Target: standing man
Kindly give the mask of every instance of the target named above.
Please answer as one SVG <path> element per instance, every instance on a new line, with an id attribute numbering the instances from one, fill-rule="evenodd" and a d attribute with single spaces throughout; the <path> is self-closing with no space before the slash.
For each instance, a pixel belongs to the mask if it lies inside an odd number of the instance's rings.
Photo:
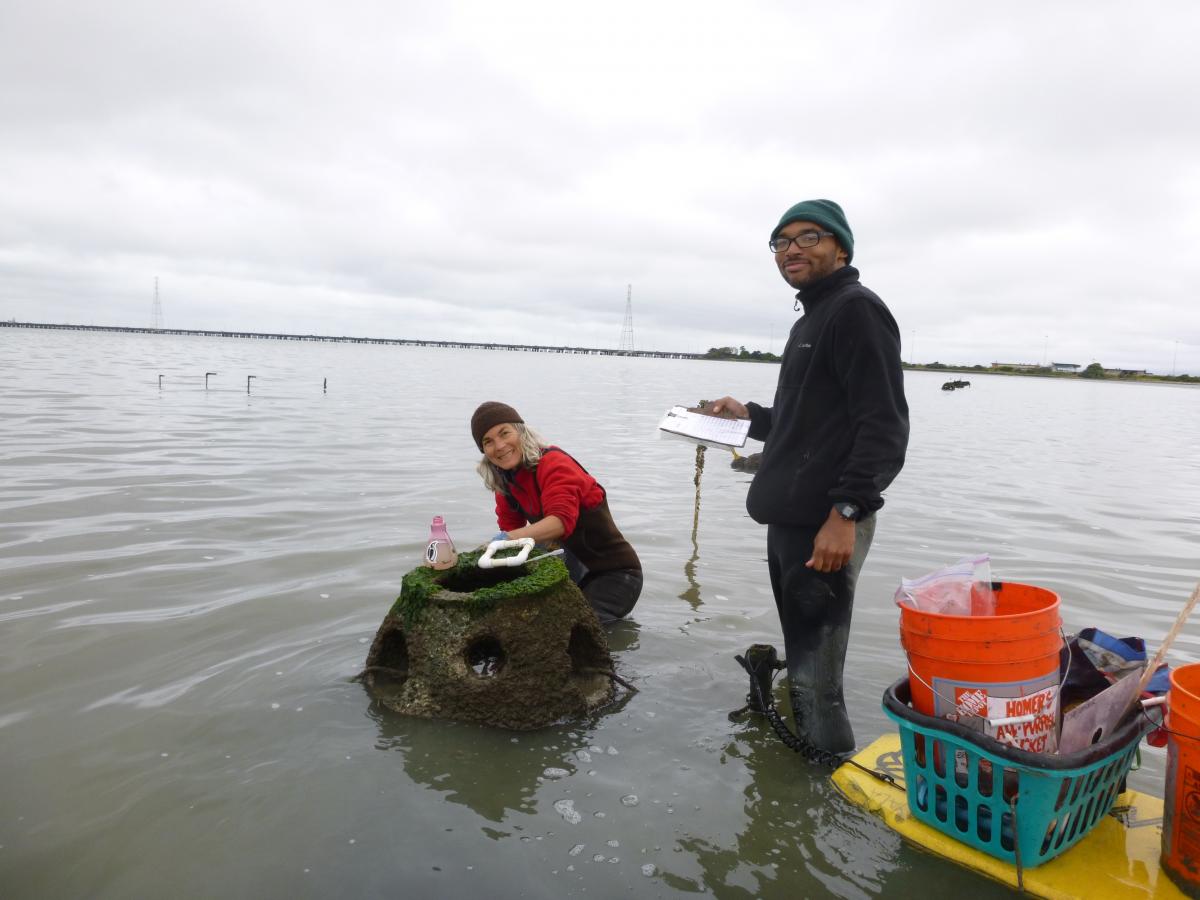
<path id="1" fill-rule="evenodd" d="M 783 279 L 796 290 L 796 310 L 804 313 L 794 324 L 784 350 L 772 408 L 725 397 L 713 403 L 712 410 L 751 419 L 750 437 L 765 441 L 761 463 L 748 492 L 747 509 L 754 521 L 766 524 L 769 574 L 784 637 L 790 699 L 798 735 L 820 749 L 840 754 L 853 750 L 855 743 L 843 696 L 843 674 L 856 580 L 875 531 L 875 512 L 884 504 L 881 494 L 903 467 L 909 431 L 908 411 L 904 393 L 898 326 L 882 300 L 859 282 L 859 271 L 850 265 L 854 252 L 853 234 L 839 204 L 824 199 L 803 201 L 785 211 L 768 242 Z"/>

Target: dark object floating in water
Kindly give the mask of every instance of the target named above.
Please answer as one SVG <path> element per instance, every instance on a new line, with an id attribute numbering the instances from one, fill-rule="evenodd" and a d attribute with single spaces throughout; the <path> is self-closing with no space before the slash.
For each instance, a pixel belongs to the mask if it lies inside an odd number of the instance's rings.
<path id="1" fill-rule="evenodd" d="M 516 567 L 481 569 L 476 566 L 481 550 L 460 554 L 456 566 L 442 571 L 420 566 L 403 577 L 401 594 L 379 628 L 359 678 L 375 700 L 393 711 L 418 717 L 452 719 L 517 730 L 542 728 L 567 717 L 586 714 L 613 699 L 614 682 L 625 684 L 615 673 L 604 633 L 595 614 L 559 559 L 547 558 Z"/>
<path id="2" fill-rule="evenodd" d="M 731 468 L 738 471 L 755 472 L 760 468 L 762 453 L 754 453 L 746 456 L 735 456 L 731 463 Z"/>
<path id="3" fill-rule="evenodd" d="M 952 391 L 956 389 L 964 388 L 970 386 L 970 381 L 958 380 L 945 382 L 942 386 L 942 391 Z"/>

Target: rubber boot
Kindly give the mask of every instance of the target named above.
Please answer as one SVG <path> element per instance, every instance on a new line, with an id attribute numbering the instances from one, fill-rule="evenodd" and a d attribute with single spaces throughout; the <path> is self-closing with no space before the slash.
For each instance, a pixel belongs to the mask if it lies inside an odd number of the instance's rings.
<path id="1" fill-rule="evenodd" d="M 854 750 L 855 739 L 844 701 L 842 672 L 850 622 L 846 622 L 844 628 L 822 628 L 821 640 L 816 647 L 803 654 L 788 655 L 789 696 L 797 735 L 819 749 L 838 754 L 847 754 Z"/>

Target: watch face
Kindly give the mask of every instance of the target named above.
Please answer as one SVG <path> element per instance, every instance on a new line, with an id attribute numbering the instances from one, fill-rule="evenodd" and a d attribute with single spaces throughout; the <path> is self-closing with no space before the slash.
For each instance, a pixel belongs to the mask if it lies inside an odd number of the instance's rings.
<path id="1" fill-rule="evenodd" d="M 846 519 L 855 519 L 858 513 L 858 509 L 855 505 L 848 503 L 842 503 L 837 506 L 837 508 L 839 515 Z"/>

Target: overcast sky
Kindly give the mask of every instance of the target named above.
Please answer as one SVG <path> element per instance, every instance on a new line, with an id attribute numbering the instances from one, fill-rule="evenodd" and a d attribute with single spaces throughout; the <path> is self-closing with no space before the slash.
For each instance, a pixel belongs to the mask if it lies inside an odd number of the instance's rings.
<path id="1" fill-rule="evenodd" d="M 635 347 L 699 352 L 725 344 L 779 352 L 796 313 L 765 244 L 782 211 L 801 198 L 828 197 L 843 204 L 856 237 L 855 264 L 899 320 L 906 360 L 972 363 L 1057 361 L 1200 374 L 1200 115 L 1200 4 L 902 2 L 476 2 L 207 0 L 203 3 L 0 0 L 0 319 L 151 326 L 157 276 L 165 327 L 618 346 L 631 284 Z"/>

